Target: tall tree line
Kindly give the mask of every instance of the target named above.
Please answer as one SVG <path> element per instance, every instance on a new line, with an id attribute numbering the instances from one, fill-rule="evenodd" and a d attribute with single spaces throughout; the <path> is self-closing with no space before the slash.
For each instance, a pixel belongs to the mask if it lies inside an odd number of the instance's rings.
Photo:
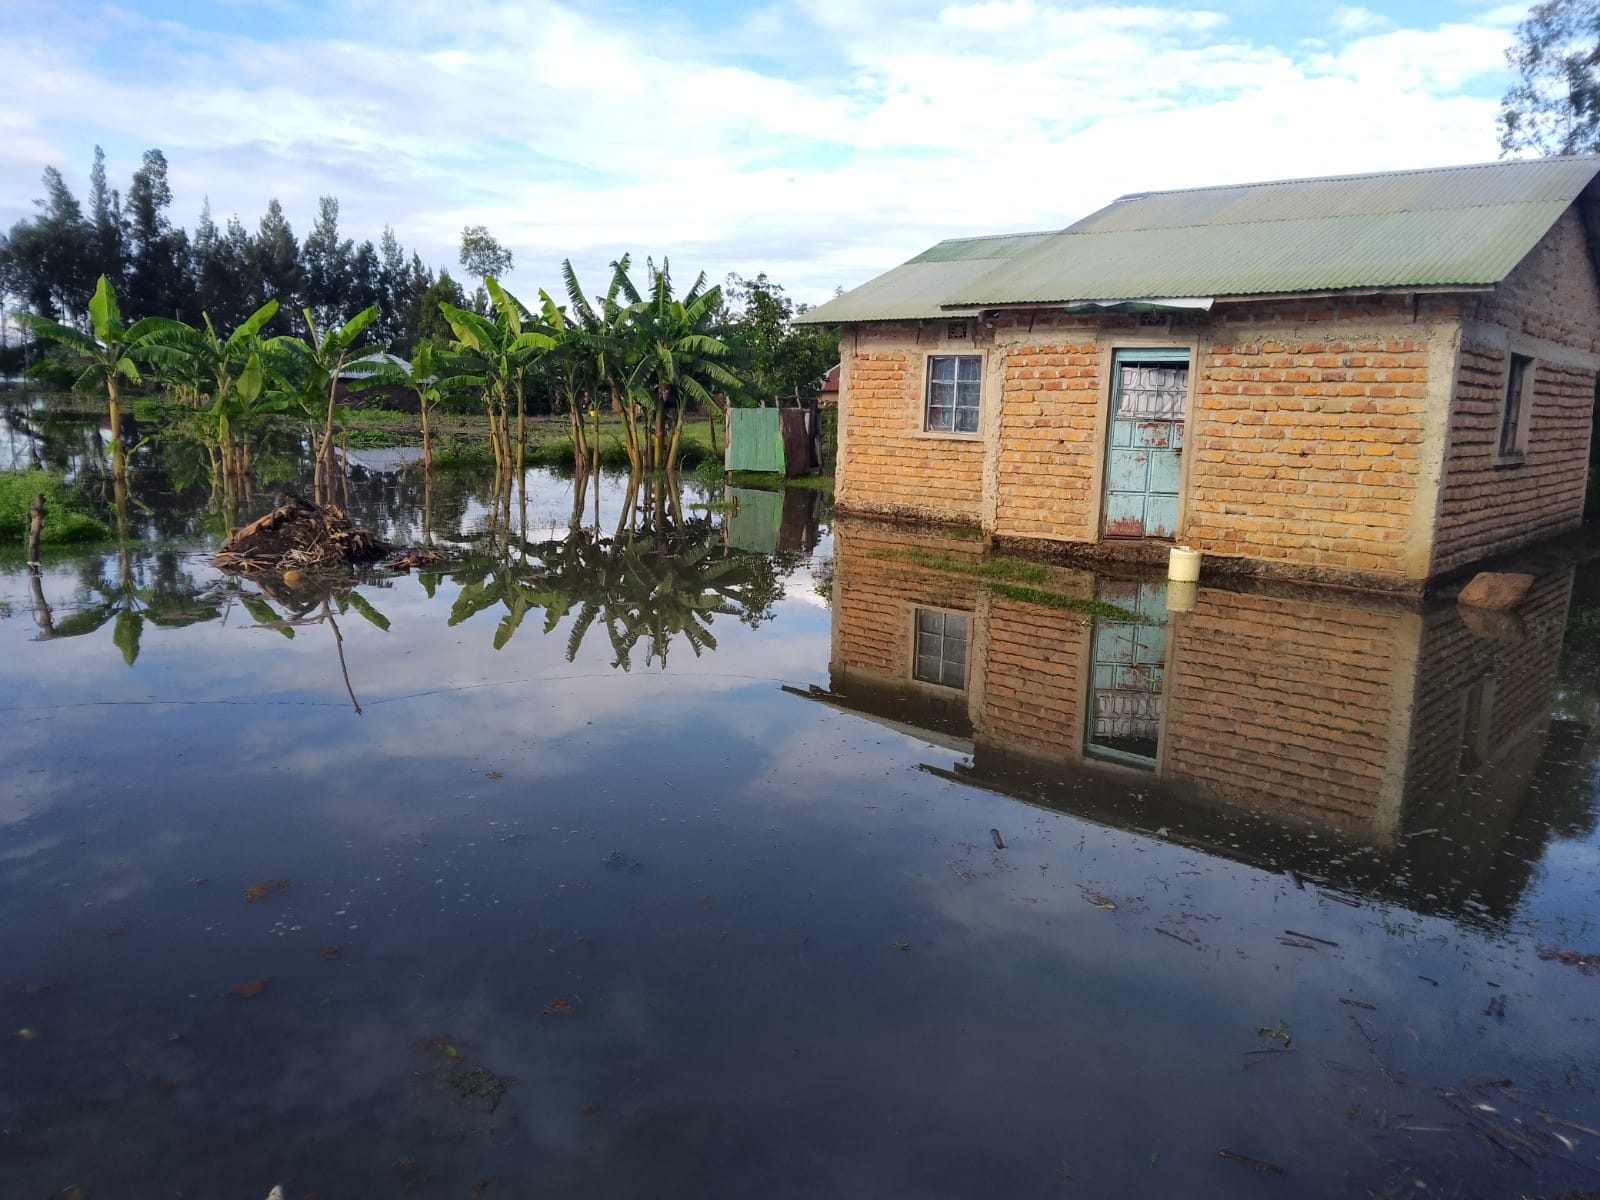
<path id="1" fill-rule="evenodd" d="M 232 329 L 271 299 L 280 305 L 269 333 L 286 334 L 301 307 L 310 308 L 322 327 L 339 325 L 374 305 L 381 315 L 369 336 L 405 357 L 438 320 L 438 303 L 465 304 L 464 293 L 446 271 L 436 273 L 414 252 L 408 253 L 388 226 L 379 239 L 357 242 L 341 233 L 339 200 L 324 195 L 310 231 L 299 241 L 277 198 L 272 199 L 253 231 L 235 215 L 219 226 L 206 201 L 191 232 L 173 223 L 167 160 L 159 149 L 146 150 L 124 193 L 109 186 L 103 150 L 96 146 L 86 205 L 78 200 L 57 168 L 46 167 L 36 213 L 0 235 L 0 307 L 26 310 L 50 319 L 79 320 L 102 274 L 109 281 L 130 319 L 157 316 L 198 324 L 206 312 L 218 328 Z"/>

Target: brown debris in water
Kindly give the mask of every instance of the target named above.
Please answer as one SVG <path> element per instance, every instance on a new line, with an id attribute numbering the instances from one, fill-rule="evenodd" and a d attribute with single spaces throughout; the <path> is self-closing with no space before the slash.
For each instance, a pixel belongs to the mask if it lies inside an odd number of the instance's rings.
<path id="1" fill-rule="evenodd" d="M 266 515 L 229 535 L 212 561 L 220 569 L 247 575 L 288 571 L 309 572 L 378 560 L 393 550 L 369 532 L 355 528 L 337 505 L 319 505 L 291 495 Z"/>

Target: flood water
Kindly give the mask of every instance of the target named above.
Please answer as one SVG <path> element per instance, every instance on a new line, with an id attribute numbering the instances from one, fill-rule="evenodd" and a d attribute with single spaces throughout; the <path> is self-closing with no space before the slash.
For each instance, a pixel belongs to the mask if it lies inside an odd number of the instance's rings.
<path id="1" fill-rule="evenodd" d="M 839 519 L 818 495 L 647 490 L 531 472 L 505 523 L 478 476 L 355 473 L 348 506 L 359 524 L 408 545 L 428 537 L 455 557 L 431 572 L 367 572 L 335 587 L 227 578 L 208 564 L 225 524 L 259 515 L 296 482 L 294 457 L 250 495 L 214 499 L 177 449 L 144 448 L 125 543 L 49 554 L 40 573 L 0 557 L 0 1184 L 4 1197 L 286 1197 L 1546 1196 L 1600 1185 L 1600 961 L 1600 883 L 1600 567 L 1551 566 L 1517 615 L 1498 619 L 1323 590 L 1197 588 L 1056 571 L 1023 587 L 989 581 L 971 540 Z M 0 453 L 72 466 L 92 428 L 11 414 Z"/>

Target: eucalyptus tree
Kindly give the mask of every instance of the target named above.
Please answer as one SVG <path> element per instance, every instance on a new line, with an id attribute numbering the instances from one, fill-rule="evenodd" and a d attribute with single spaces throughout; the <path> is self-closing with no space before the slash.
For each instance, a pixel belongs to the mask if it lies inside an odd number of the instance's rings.
<path id="1" fill-rule="evenodd" d="M 179 353 L 172 345 L 185 327 L 169 319 L 148 317 L 129 325 L 124 325 L 113 289 L 103 274 L 88 305 L 90 333 L 32 314 L 19 314 L 17 319 L 35 336 L 61 344 L 82 369 L 74 385 L 75 391 L 104 388 L 107 398 L 114 480 L 126 479 L 126 458 L 121 436 L 119 393 L 123 384 L 139 385 L 143 381 L 137 363 L 169 361 Z"/>
<path id="2" fill-rule="evenodd" d="M 354 373 L 361 387 L 370 379 L 383 352 L 382 346 L 357 344 L 364 332 L 379 316 L 375 305 L 359 313 L 339 327 L 319 329 L 310 309 L 302 310 L 308 338 L 281 336 L 266 343 L 280 381 L 276 395 L 300 410 L 307 419 L 314 460 L 314 499 L 321 504 L 328 498 L 333 480 L 335 436 L 347 415 L 338 402 L 341 377 Z"/>

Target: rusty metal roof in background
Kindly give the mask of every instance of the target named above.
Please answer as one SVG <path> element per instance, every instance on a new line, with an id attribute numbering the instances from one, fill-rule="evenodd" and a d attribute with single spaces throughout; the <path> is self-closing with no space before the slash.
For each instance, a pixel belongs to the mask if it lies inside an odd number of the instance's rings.
<path id="1" fill-rule="evenodd" d="M 973 265 L 979 260 L 952 258 L 947 243 L 805 315 L 819 323 L 899 319 L 987 307 L 1183 297 L 1228 297 L 1373 288 L 1487 286 L 1505 279 L 1600 171 L 1600 156 L 1582 156 L 1126 195 L 1056 235 L 1034 235 L 980 273 L 899 277 L 893 312 L 872 303 L 879 287 L 920 262 Z M 915 297 L 910 287 L 924 282 L 929 290 Z"/>

